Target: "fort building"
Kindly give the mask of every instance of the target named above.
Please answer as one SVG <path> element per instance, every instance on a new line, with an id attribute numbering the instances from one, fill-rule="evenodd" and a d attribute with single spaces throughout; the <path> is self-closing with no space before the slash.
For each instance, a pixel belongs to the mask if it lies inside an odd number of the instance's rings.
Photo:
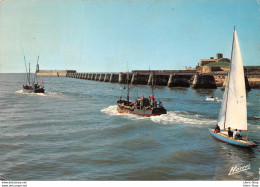
<path id="1" fill-rule="evenodd" d="M 210 57 L 209 59 L 200 59 L 199 63 L 198 61 L 198 66 L 202 66 L 206 65 L 210 63 L 224 63 L 222 62 L 226 63 L 230 63 L 231 61 L 231 59 L 229 58 L 223 58 L 223 53 L 217 53 L 216 56 L 218 58 L 214 59 L 214 57 Z"/>

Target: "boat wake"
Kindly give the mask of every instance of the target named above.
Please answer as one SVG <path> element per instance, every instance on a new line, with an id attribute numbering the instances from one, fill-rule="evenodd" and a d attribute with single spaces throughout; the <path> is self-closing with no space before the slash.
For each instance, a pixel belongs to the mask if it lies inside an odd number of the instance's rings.
<path id="1" fill-rule="evenodd" d="M 214 98 L 208 97 L 204 100 L 207 101 L 214 101 Z"/>
<path id="2" fill-rule="evenodd" d="M 214 98 L 210 97 L 206 97 L 205 101 L 211 101 L 222 102 L 222 99 L 217 98 L 219 97 Z"/>
<path id="3" fill-rule="evenodd" d="M 130 114 L 125 114 L 127 113 L 123 114 L 120 114 L 117 110 L 117 105 L 112 105 L 114 106 L 110 106 L 101 110 L 101 112 L 102 112 L 108 115 L 112 116 L 116 116 L 119 115 L 117 116 L 122 115 L 132 115 Z"/>
<path id="4" fill-rule="evenodd" d="M 110 106 L 101 110 L 101 112 L 111 116 L 121 116 L 128 119 L 135 120 L 150 120 L 156 123 L 165 124 L 165 125 L 170 124 L 177 124 L 175 123 L 184 124 L 190 124 L 207 125 L 211 125 L 216 124 L 216 120 L 208 119 L 201 115 L 197 114 L 186 114 L 182 111 L 167 111 L 167 114 L 163 114 L 159 116 L 157 116 L 145 117 L 126 113 L 122 114 L 117 111 L 117 105 L 112 105 L 114 106 Z"/>
<path id="5" fill-rule="evenodd" d="M 198 114 L 194 115 L 189 115 L 180 113 L 180 111 L 168 111 L 167 114 L 158 116 L 153 116 L 152 115 L 151 120 L 157 123 L 170 124 L 175 123 L 184 124 L 188 124 L 205 125 L 211 125 L 216 124 L 216 120 L 213 120 L 205 118 L 206 117 Z"/>
<path id="6" fill-rule="evenodd" d="M 19 90 L 15 91 L 15 93 L 27 95 L 33 95 L 46 97 L 47 96 L 54 96 L 52 97 L 63 95 L 62 93 L 56 92 L 46 92 L 45 90 L 45 93 L 34 93 L 24 92 L 24 90 Z"/>

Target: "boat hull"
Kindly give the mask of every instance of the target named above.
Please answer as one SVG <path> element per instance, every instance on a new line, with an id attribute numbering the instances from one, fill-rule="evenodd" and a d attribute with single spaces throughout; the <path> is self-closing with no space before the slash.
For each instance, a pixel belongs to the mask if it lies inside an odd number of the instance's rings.
<path id="1" fill-rule="evenodd" d="M 39 89 L 34 89 L 34 93 L 44 93 L 45 91 L 45 89 L 43 88 L 37 88 Z"/>
<path id="2" fill-rule="evenodd" d="M 45 93 L 45 91 L 44 87 L 33 88 L 32 86 L 28 85 L 24 85 L 23 88 L 24 92 L 29 93 Z"/>
<path id="3" fill-rule="evenodd" d="M 27 89 L 23 89 L 24 92 L 29 93 L 45 93 L 45 90 L 43 89 L 37 89 L 33 90 Z"/>
<path id="4" fill-rule="evenodd" d="M 129 106 L 123 106 L 119 104 L 118 105 L 117 109 L 119 113 L 127 113 L 143 116 L 147 117 L 156 116 L 164 114 L 168 114 L 167 113 L 166 109 L 162 108 L 146 109 L 145 108 L 143 109 L 130 108 Z"/>
<path id="5" fill-rule="evenodd" d="M 146 113 L 143 111 L 135 111 L 123 110 L 118 108 L 118 112 L 121 113 L 128 113 L 138 115 L 147 117 L 156 116 L 163 114 L 164 113 L 156 113 L 154 114 L 146 112 Z"/>
<path id="6" fill-rule="evenodd" d="M 258 145 L 254 143 L 254 142 L 246 140 L 237 140 L 232 138 L 228 138 L 228 136 L 221 133 L 214 133 L 214 129 L 209 129 L 210 134 L 215 138 L 223 142 L 238 146 L 245 147 L 253 147 Z"/>
<path id="7" fill-rule="evenodd" d="M 24 92 L 27 93 L 34 93 L 34 90 L 27 89 L 23 89 Z"/>

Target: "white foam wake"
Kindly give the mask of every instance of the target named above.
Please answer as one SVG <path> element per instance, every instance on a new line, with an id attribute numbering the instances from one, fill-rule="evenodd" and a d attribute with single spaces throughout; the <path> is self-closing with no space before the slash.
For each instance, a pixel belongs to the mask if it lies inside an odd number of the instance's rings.
<path id="1" fill-rule="evenodd" d="M 219 99 L 217 96 L 216 99 L 217 102 L 222 102 L 222 99 Z"/>
<path id="2" fill-rule="evenodd" d="M 119 113 L 117 110 L 117 105 L 112 105 L 114 106 L 110 106 L 101 110 L 101 112 L 102 112 L 108 115 L 113 116 L 122 116 L 126 118 L 136 120 L 134 119 L 143 120 L 148 118 L 146 117 L 140 116 L 132 114 L 126 113 Z"/>
<path id="3" fill-rule="evenodd" d="M 222 99 L 219 99 L 217 96 L 216 98 L 206 97 L 205 101 L 211 101 L 222 102 Z"/>
<path id="4" fill-rule="evenodd" d="M 44 97 L 49 96 L 57 96 L 64 95 L 62 93 L 56 92 L 49 92 L 45 91 L 45 93 L 35 93 L 31 92 L 33 93 L 25 92 L 22 90 L 18 90 L 16 91 L 15 92 L 15 93 L 29 95 L 44 96 Z"/>
<path id="5" fill-rule="evenodd" d="M 208 97 L 206 97 L 205 101 L 214 101 L 214 98 Z"/>
<path id="6" fill-rule="evenodd" d="M 112 105 L 114 106 L 110 106 L 101 110 L 101 112 L 102 112 L 108 115 L 112 116 L 121 115 L 117 110 L 117 105 Z"/>
<path id="7" fill-rule="evenodd" d="M 207 125 L 211 125 L 216 123 L 216 120 L 212 120 L 204 118 L 202 118 L 204 117 L 197 114 L 195 115 L 191 115 L 181 114 L 177 112 L 179 111 L 173 112 L 175 111 L 168 111 L 167 114 L 162 115 L 158 116 L 153 116 L 152 115 L 151 120 L 158 123 L 169 124 L 175 123 L 180 124 L 186 124 Z"/>
<path id="8" fill-rule="evenodd" d="M 122 114 L 117 111 L 117 107 L 118 106 L 114 105 L 103 109 L 100 111 L 108 115 L 113 116 L 121 116 L 128 119 L 135 120 L 151 120 L 156 123 L 165 124 L 190 124 L 209 125 L 215 124 L 217 120 L 203 119 L 203 116 L 197 114 L 195 115 L 182 114 L 177 111 L 176 112 L 172 111 L 167 111 L 167 114 L 165 114 L 158 116 L 145 117 L 126 113 Z"/>

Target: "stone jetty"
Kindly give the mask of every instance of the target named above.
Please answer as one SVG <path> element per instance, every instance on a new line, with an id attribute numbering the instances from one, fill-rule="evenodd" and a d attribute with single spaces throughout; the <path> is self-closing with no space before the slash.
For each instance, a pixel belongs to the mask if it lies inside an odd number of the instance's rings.
<path id="1" fill-rule="evenodd" d="M 38 76 L 47 77 L 45 76 L 50 77 L 65 77 L 69 74 L 75 74 L 76 72 L 76 70 L 37 70 L 36 75 Z"/>
<path id="2" fill-rule="evenodd" d="M 111 74 L 105 74 L 104 78 L 104 82 L 109 82 L 110 80 L 110 78 Z"/>
<path id="3" fill-rule="evenodd" d="M 99 82 L 100 81 L 104 81 L 105 75 L 106 74 L 100 74 Z"/>
<path id="4" fill-rule="evenodd" d="M 117 74 L 111 74 L 110 77 L 109 82 L 114 83 L 118 83 L 119 77 L 119 75 Z"/>
<path id="5" fill-rule="evenodd" d="M 210 75 L 196 74 L 193 81 L 192 86 L 193 88 L 198 89 L 216 89 L 217 87 L 214 76 Z"/>
<path id="6" fill-rule="evenodd" d="M 89 80 L 106 82 L 123 84 L 127 84 L 127 73 L 129 77 L 128 80 L 129 84 L 138 85 L 149 85 L 153 84 L 158 86 L 179 87 L 188 87 L 192 86 L 192 88 L 197 89 L 215 89 L 219 87 L 225 88 L 225 79 L 227 76 L 227 72 L 200 73 L 195 70 L 153 70 L 149 71 L 143 70 L 135 70 L 128 73 L 124 72 L 118 73 L 86 73 L 68 72 L 66 75 L 67 77 L 81 79 Z M 260 88 L 260 72 L 249 73 L 251 72 L 245 72 L 246 89 L 249 90 L 252 88 Z"/>
<path id="7" fill-rule="evenodd" d="M 132 76 L 131 83 L 131 84 L 146 85 L 147 85 L 148 81 L 149 75 L 134 73 Z"/>
<path id="8" fill-rule="evenodd" d="M 247 76 L 245 76 L 245 87 L 247 91 L 250 91 L 251 89 L 251 87 L 248 80 Z M 225 90 L 226 84 L 228 80 L 227 81 L 228 77 L 229 76 L 226 76 L 222 87 L 221 90 Z"/>
<path id="9" fill-rule="evenodd" d="M 190 80 L 192 76 L 188 76 L 182 75 L 171 74 L 168 81 L 167 86 L 170 87 L 190 87 Z"/>

